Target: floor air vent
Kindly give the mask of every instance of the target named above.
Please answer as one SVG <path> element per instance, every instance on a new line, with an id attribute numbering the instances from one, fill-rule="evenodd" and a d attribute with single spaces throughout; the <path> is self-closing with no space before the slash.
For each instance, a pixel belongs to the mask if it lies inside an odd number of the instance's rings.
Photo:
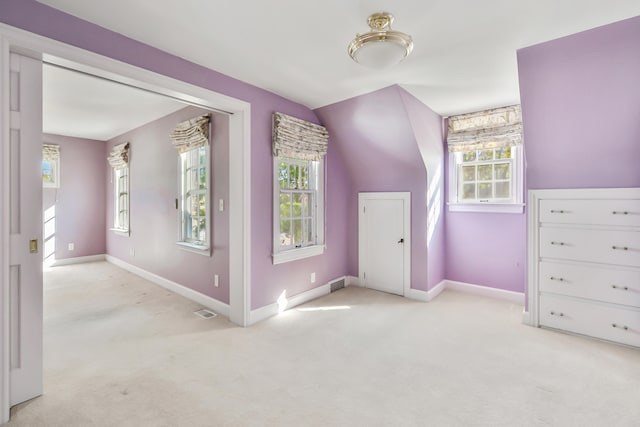
<path id="1" fill-rule="evenodd" d="M 204 319 L 208 319 L 213 318 L 217 316 L 217 314 L 207 309 L 201 309 L 196 311 L 193 313 Z"/>
<path id="2" fill-rule="evenodd" d="M 346 280 L 342 279 L 331 283 L 330 288 L 330 292 L 334 292 L 345 287 L 345 281 Z"/>

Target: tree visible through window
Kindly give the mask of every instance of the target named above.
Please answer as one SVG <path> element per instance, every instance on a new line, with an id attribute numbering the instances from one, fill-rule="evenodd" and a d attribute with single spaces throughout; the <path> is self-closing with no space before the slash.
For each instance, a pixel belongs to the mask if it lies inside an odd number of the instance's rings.
<path id="1" fill-rule="evenodd" d="M 209 241 L 208 226 L 209 193 L 208 184 L 209 164 L 208 157 L 208 146 L 203 146 L 181 153 L 180 155 L 182 186 L 181 217 L 182 227 L 182 241 L 201 246 L 208 246 Z"/>
<path id="2" fill-rule="evenodd" d="M 277 160 L 277 172 L 279 192 L 279 245 L 281 249 L 300 248 L 316 244 L 316 225 L 318 186 L 317 170 L 319 162 L 284 158 L 280 156 Z"/>

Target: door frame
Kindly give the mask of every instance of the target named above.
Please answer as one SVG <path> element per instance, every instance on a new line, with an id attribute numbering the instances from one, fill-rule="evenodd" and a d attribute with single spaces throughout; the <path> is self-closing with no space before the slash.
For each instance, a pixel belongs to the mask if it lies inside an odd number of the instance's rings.
<path id="1" fill-rule="evenodd" d="M 358 192 L 358 275 L 360 283 L 364 286 L 366 282 L 364 275 L 363 267 L 365 263 L 363 249 L 366 244 L 366 236 L 364 230 L 363 218 L 365 202 L 369 200 L 402 200 L 404 208 L 403 227 L 404 229 L 403 262 L 403 296 L 408 297 L 410 293 L 411 285 L 411 192 Z"/>
<path id="2" fill-rule="evenodd" d="M 9 53 L 14 52 L 136 87 L 165 95 L 206 108 L 228 112 L 230 127 L 229 182 L 230 252 L 229 256 L 230 280 L 230 321 L 243 327 L 249 325 L 250 301 L 250 241 L 251 233 L 250 220 L 251 190 L 250 186 L 251 108 L 250 103 L 101 55 L 4 24 L 0 24 L 0 231 L 0 424 L 9 420 L 9 307 L 8 303 L 9 285 L 9 164 L 8 151 L 10 113 L 9 108 Z"/>

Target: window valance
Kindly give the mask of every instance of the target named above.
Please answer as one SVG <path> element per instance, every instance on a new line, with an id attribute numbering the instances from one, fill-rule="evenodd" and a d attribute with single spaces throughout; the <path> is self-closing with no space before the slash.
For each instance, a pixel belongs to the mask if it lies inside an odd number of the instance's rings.
<path id="1" fill-rule="evenodd" d="M 207 114 L 177 124 L 171 134 L 171 141 L 180 154 L 181 153 L 205 146 L 209 145 L 210 126 L 211 117 Z"/>
<path id="2" fill-rule="evenodd" d="M 114 146 L 112 150 L 107 159 L 112 168 L 117 169 L 123 169 L 128 167 L 130 152 L 129 154 L 130 142 L 126 142 L 121 144 Z"/>
<path id="3" fill-rule="evenodd" d="M 469 151 L 474 149 L 497 148 L 522 145 L 522 121 L 520 105 L 510 106 L 450 117 L 447 141 L 449 152 Z"/>
<path id="4" fill-rule="evenodd" d="M 328 140 L 328 132 L 325 127 L 315 124 L 281 113 L 276 112 L 273 116 L 273 156 L 279 156 L 307 160 L 319 161 L 327 154 Z"/>
<path id="5" fill-rule="evenodd" d="M 55 161 L 59 159 L 60 157 L 60 146 L 58 145 L 44 143 L 43 146 L 42 150 L 42 154 L 43 160 L 50 161 Z"/>

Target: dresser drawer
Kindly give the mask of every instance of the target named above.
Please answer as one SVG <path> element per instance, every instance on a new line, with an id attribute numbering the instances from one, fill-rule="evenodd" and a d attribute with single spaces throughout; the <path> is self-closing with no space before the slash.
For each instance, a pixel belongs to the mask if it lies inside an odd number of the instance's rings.
<path id="1" fill-rule="evenodd" d="M 566 297 L 541 294 L 539 312 L 540 325 L 596 337 L 629 345 L 640 347 L 640 310 L 631 308 L 623 308 L 619 306 L 610 306 L 605 304 L 591 303 L 584 300 L 578 300 Z"/>
<path id="2" fill-rule="evenodd" d="M 582 261 L 625 266 L 640 266 L 640 231 L 625 231 L 597 230 L 570 228 L 540 227 L 540 257 L 557 259 Z"/>
<path id="3" fill-rule="evenodd" d="M 585 298 L 636 307 L 640 307 L 640 269 L 634 270 L 626 270 L 596 267 L 591 265 L 585 266 L 542 261 L 539 265 L 539 291 Z"/>
<path id="4" fill-rule="evenodd" d="M 636 199 L 627 199 L 615 200 L 611 199 L 591 200 L 562 200 L 544 199 L 540 201 L 539 214 L 540 222 L 546 223 L 600 225 L 629 226 L 640 227 L 640 200 Z"/>

